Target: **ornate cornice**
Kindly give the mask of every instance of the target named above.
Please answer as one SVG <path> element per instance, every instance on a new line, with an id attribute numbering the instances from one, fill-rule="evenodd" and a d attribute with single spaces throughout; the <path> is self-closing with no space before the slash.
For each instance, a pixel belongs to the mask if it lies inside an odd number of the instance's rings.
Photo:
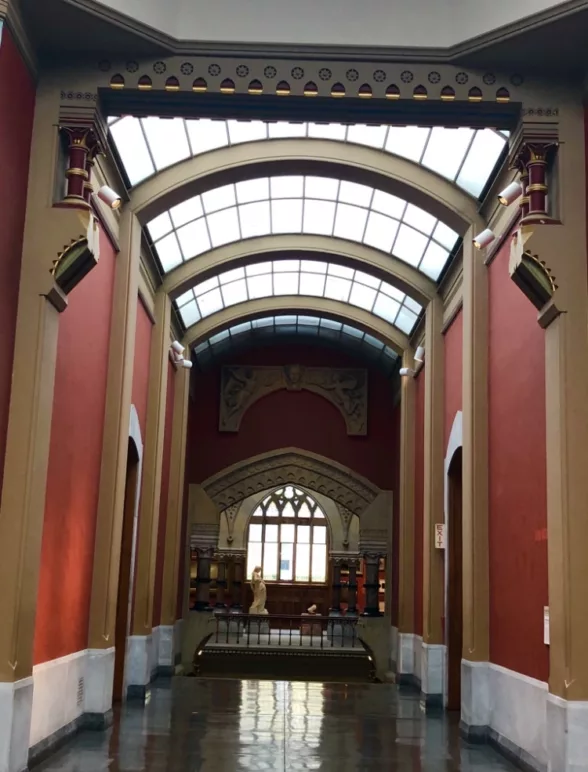
<path id="1" fill-rule="evenodd" d="M 253 494 L 289 483 L 297 485 L 330 497 L 336 502 L 355 514 L 360 515 L 379 493 L 379 489 L 366 479 L 330 459 L 295 448 L 286 448 L 251 458 L 230 467 L 209 478 L 202 483 L 202 487 L 219 508 L 223 510 Z"/>
<path id="2" fill-rule="evenodd" d="M 298 365 L 269 367 L 265 366 L 222 367 L 220 400 L 219 431 L 238 432 L 243 415 L 259 399 L 275 391 L 284 389 L 291 391 L 308 390 L 326 399 L 338 409 L 344 419 L 348 435 L 367 435 L 367 371 L 363 369 L 315 367 L 306 367 Z"/>

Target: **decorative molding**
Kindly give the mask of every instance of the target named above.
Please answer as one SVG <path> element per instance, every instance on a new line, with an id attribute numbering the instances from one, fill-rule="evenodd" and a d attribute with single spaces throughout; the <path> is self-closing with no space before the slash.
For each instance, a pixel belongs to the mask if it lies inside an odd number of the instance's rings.
<path id="1" fill-rule="evenodd" d="M 342 542 L 343 546 L 348 547 L 349 543 L 349 531 L 353 512 L 343 505 L 337 504 L 343 527 L 343 538 Z"/>
<path id="2" fill-rule="evenodd" d="M 225 509 L 221 514 L 225 516 L 227 523 L 227 531 L 228 529 L 227 542 L 230 544 L 233 540 L 233 533 L 235 522 L 236 517 L 240 506 L 240 502 L 236 502 Z"/>
<path id="3" fill-rule="evenodd" d="M 204 481 L 201 486 L 222 512 L 230 506 L 256 493 L 291 483 L 328 496 L 340 505 L 349 509 L 353 514 L 360 515 L 379 493 L 379 489 L 366 479 L 337 463 L 322 456 L 295 448 L 287 448 L 256 456 L 227 468 Z"/>
<path id="4" fill-rule="evenodd" d="M 294 365 L 274 367 L 222 367 L 219 424 L 219 431 L 237 432 L 243 417 L 248 408 L 261 398 L 277 390 L 285 389 L 291 391 L 308 390 L 325 398 L 339 410 L 345 421 L 348 435 L 367 435 L 367 371 L 363 369 L 317 368 Z"/>
<path id="5" fill-rule="evenodd" d="M 359 539 L 359 544 L 360 552 L 365 556 L 369 555 L 372 556 L 385 557 L 388 553 L 388 539 L 389 537 L 387 528 L 360 528 Z"/>

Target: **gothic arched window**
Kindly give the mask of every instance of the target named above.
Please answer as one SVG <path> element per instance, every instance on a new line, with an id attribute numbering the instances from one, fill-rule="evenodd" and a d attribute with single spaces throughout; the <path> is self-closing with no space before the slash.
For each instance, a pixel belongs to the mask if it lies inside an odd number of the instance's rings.
<path id="1" fill-rule="evenodd" d="M 249 577 L 256 565 L 262 566 L 264 581 L 325 583 L 327 578 L 327 523 L 323 512 L 317 502 L 304 491 L 289 485 L 272 492 L 256 508 L 250 520 L 248 537 L 247 572 Z"/>

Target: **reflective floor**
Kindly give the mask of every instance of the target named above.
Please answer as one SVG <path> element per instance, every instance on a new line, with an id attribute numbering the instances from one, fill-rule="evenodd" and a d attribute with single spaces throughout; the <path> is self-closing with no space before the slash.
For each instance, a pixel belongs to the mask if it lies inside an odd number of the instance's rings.
<path id="1" fill-rule="evenodd" d="M 112 728 L 107 733 L 83 732 L 37 769 L 45 771 L 92 772 L 102 771 L 216 772 L 320 770 L 326 772 L 417 772 L 494 772 L 516 769 L 491 749 L 484 746 L 469 746 L 459 739 L 456 721 L 446 716 L 424 717 L 417 696 L 402 694 L 392 685 L 296 683 L 269 681 L 206 680 L 178 678 L 155 684 L 146 707 L 129 704 L 120 711 Z"/>

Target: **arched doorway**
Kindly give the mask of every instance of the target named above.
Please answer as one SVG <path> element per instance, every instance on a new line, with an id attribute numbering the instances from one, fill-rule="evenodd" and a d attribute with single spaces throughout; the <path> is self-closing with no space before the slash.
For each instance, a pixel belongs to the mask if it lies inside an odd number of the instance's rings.
<path id="1" fill-rule="evenodd" d="M 134 523 L 138 491 L 138 483 L 140 462 L 138 450 L 133 439 L 129 438 L 128 447 L 121 547 L 115 632 L 115 658 L 113 692 L 113 702 L 121 702 L 124 696 L 124 676 L 127 639 L 131 599 L 134 528 Z"/>
<path id="2" fill-rule="evenodd" d="M 448 553 L 447 622 L 446 638 L 447 642 L 447 699 L 446 706 L 448 710 L 461 710 L 461 669 L 463 634 L 463 591 L 462 568 L 462 448 L 458 447 L 450 461 L 447 477 L 448 487 L 447 537 Z"/>

